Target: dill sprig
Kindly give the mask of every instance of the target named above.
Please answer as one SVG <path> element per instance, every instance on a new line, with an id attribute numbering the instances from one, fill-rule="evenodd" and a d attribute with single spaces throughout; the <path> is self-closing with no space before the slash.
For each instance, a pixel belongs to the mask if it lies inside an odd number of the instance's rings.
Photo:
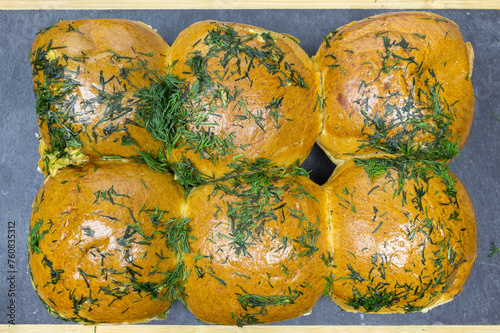
<path id="1" fill-rule="evenodd" d="M 171 172 L 171 163 L 167 162 L 167 161 L 164 155 L 161 151 L 156 155 L 149 153 L 138 151 L 136 150 L 137 155 L 135 155 L 130 157 L 131 161 L 137 163 L 144 163 L 154 172 Z"/>
<path id="2" fill-rule="evenodd" d="M 228 65 L 230 61 L 234 61 L 236 65 L 236 71 L 242 74 L 251 81 L 248 76 L 253 66 L 263 65 L 272 74 L 278 76 L 281 85 L 295 85 L 308 89 L 308 85 L 300 74 L 294 69 L 293 64 L 284 61 L 285 56 L 285 52 L 279 48 L 275 40 L 269 32 L 254 33 L 250 33 L 239 35 L 237 31 L 229 25 L 223 24 L 217 24 L 216 28 L 210 30 L 203 43 L 211 47 L 207 54 L 207 57 L 215 56 L 219 57 L 220 64 L 224 68 Z M 263 41 L 263 45 L 259 47 L 249 46 L 248 42 L 258 38 Z M 247 59 L 242 60 L 240 55 L 245 55 Z M 244 62 L 247 66 L 243 67 Z"/>
<path id="3" fill-rule="evenodd" d="M 456 110 L 441 97 L 443 89 L 432 71 L 428 71 L 432 77 L 425 80 L 425 89 L 420 88 L 414 95 L 413 90 L 401 108 L 390 102 L 393 95 L 384 96 L 379 98 L 386 99 L 384 103 L 385 110 L 383 115 L 376 114 L 372 117 L 368 116 L 371 107 L 368 100 L 359 101 L 360 111 L 365 118 L 362 133 L 367 139 L 360 140 L 359 150 L 370 148 L 388 154 L 401 155 L 415 159 L 438 160 L 448 162 L 457 156 L 459 152 L 458 138 L 454 138 L 450 127 L 455 119 Z"/>
<path id="4" fill-rule="evenodd" d="M 189 224 L 190 220 L 185 218 L 176 217 L 164 221 L 161 225 L 162 231 L 158 233 L 160 233 L 165 241 L 166 247 L 174 252 L 175 257 L 179 257 L 185 254 L 191 253 L 190 244 L 194 239 L 190 234 L 191 230 L 192 230 Z M 150 212 L 148 214 L 152 220 L 159 219 L 158 215 L 159 215 L 157 208 L 153 217 Z M 160 212 L 160 218 L 162 213 Z"/>
<path id="5" fill-rule="evenodd" d="M 242 294 L 237 294 L 238 298 L 237 299 L 239 303 L 242 307 L 245 312 L 249 308 L 253 309 L 258 307 L 273 306 L 281 305 L 284 306 L 288 306 L 294 304 L 295 300 L 302 294 L 302 292 L 288 288 L 288 294 L 283 295 L 279 295 L 263 296 L 254 294 L 250 294 L 240 287 L 244 293 Z"/>
<path id="6" fill-rule="evenodd" d="M 28 248 L 31 254 L 35 252 L 40 254 L 42 252 L 40 248 L 40 241 L 42 241 L 47 233 L 52 229 L 53 223 L 50 219 L 48 225 L 46 229 L 42 231 L 41 229 L 44 224 L 44 220 L 42 218 L 37 220 L 31 228 L 29 233 L 28 244 Z"/>
<path id="7" fill-rule="evenodd" d="M 353 279 L 354 283 L 367 281 L 363 294 L 361 289 L 353 289 L 353 294 L 347 304 L 355 309 L 362 307 L 367 311 L 372 312 L 379 311 L 382 307 L 402 306 L 406 312 L 418 311 L 424 307 L 414 305 L 415 302 L 425 299 L 430 303 L 438 295 L 445 292 L 450 284 L 450 278 L 460 265 L 466 262 L 456 241 L 460 236 L 452 233 L 446 223 L 455 223 L 461 219 L 458 209 L 459 205 L 457 199 L 456 180 L 451 173 L 449 165 L 441 161 L 423 160 L 415 159 L 403 156 L 389 158 L 375 157 L 364 159 L 354 159 L 355 166 L 364 168 L 371 180 L 378 179 L 383 181 L 384 185 L 394 190 L 393 197 L 400 196 L 402 209 L 406 205 L 412 205 L 417 212 L 413 214 L 408 211 L 403 212 L 407 219 L 404 224 L 409 242 L 419 240 L 420 256 L 420 264 L 424 265 L 426 274 L 419 272 L 419 283 L 410 286 L 387 282 L 385 274 L 389 274 L 386 254 L 377 252 L 371 255 L 372 267 L 368 275 L 368 280 L 354 273 L 354 269 L 348 265 L 349 273 L 343 279 Z M 438 190 L 445 195 L 439 200 L 442 207 L 449 206 L 452 211 L 449 217 L 436 216 L 432 214 L 433 210 L 425 204 L 427 195 L 436 195 Z M 373 207 L 375 215 L 373 223 L 377 217 L 378 207 Z M 374 279 L 383 280 L 373 287 Z M 431 179 L 435 185 L 430 184 Z M 372 273 L 378 271 L 378 275 Z M 375 230 L 379 228 L 379 223 Z"/>
<path id="8" fill-rule="evenodd" d="M 108 140 L 117 145 L 140 147 L 138 142 L 129 132 L 130 126 L 136 125 L 135 116 L 137 99 L 132 96 L 138 89 L 131 78 L 141 75 L 145 82 L 153 82 L 162 76 L 159 70 L 149 68 L 148 59 L 153 53 L 136 52 L 133 47 L 125 55 L 109 49 L 105 53 L 111 64 L 112 68 L 95 73 L 97 78 L 94 82 L 82 82 L 79 77 L 84 71 L 90 58 L 82 50 L 81 55 L 69 55 L 65 53 L 69 46 L 54 46 L 51 39 L 45 44 L 30 52 L 29 57 L 34 79 L 35 106 L 39 119 L 40 128 L 47 131 L 47 147 L 43 153 L 44 159 L 43 171 L 48 174 L 55 163 L 65 165 L 82 163 L 80 154 L 84 151 L 104 157 L 97 146 L 103 141 Z M 86 86 L 92 94 L 91 98 L 81 95 L 79 87 Z M 65 33 L 82 33 L 69 24 Z"/>
<path id="9" fill-rule="evenodd" d="M 404 190 L 405 184 L 410 180 L 415 181 L 414 193 L 412 202 L 416 203 L 418 209 L 423 210 L 422 206 L 418 204 L 419 200 L 428 191 L 421 191 L 423 183 L 427 189 L 429 180 L 433 177 L 437 177 L 446 187 L 444 191 L 450 203 L 457 205 L 455 185 L 456 181 L 451 174 L 448 164 L 439 161 L 415 159 L 402 156 L 388 158 L 374 157 L 365 159 L 355 158 L 354 161 L 355 165 L 364 168 L 371 180 L 378 178 L 384 178 L 389 183 L 394 190 L 394 197 L 401 196 L 403 205 L 407 203 L 407 191 Z"/>
<path id="10" fill-rule="evenodd" d="M 180 161 L 172 163 L 171 165 L 173 172 L 175 175 L 175 179 L 178 184 L 184 187 L 187 193 L 189 193 L 191 189 L 208 183 L 215 180 L 213 176 L 211 176 L 204 174 L 193 165 L 189 159 L 183 158 Z"/>
<path id="11" fill-rule="evenodd" d="M 312 196 L 306 192 L 304 188 L 293 181 L 291 177 L 304 175 L 304 170 L 295 165 L 290 168 L 278 168 L 265 159 L 261 159 L 256 162 L 252 162 L 245 160 L 239 161 L 232 165 L 235 173 L 227 173 L 224 177 L 212 182 L 214 190 L 211 196 L 220 195 L 227 195 L 235 198 L 225 202 L 225 209 L 228 220 L 228 232 L 222 236 L 228 241 L 237 256 L 242 255 L 251 256 L 251 247 L 263 241 L 263 237 L 270 234 L 276 237 L 265 226 L 270 222 L 284 219 L 285 212 L 291 217 L 297 217 L 304 233 L 292 241 L 298 245 L 296 256 L 311 256 L 317 249 L 315 244 L 319 233 L 317 224 L 310 223 L 305 216 L 299 216 L 292 210 L 286 210 L 287 205 L 283 201 L 284 195 L 288 193 L 298 196 L 303 196 L 313 200 Z"/>
<path id="12" fill-rule="evenodd" d="M 348 305 L 355 309 L 364 308 L 368 312 L 377 312 L 381 309 L 385 307 L 389 307 L 398 302 L 400 298 L 400 294 L 395 290 L 388 290 L 386 283 L 378 283 L 375 287 L 367 286 L 367 293 L 363 295 L 357 288 L 354 287 L 352 297 L 347 301 L 347 305 Z"/>
<path id="13" fill-rule="evenodd" d="M 415 158 L 448 162 L 458 155 L 460 138 L 453 135 L 452 126 L 456 118 L 456 104 L 461 101 L 446 101 L 443 85 L 438 80 L 432 68 L 426 68 L 423 62 L 418 63 L 412 53 L 416 49 L 402 36 L 396 39 L 392 39 L 386 34 L 390 31 L 379 31 L 374 35 L 381 40 L 381 48 L 376 51 L 379 57 L 379 68 L 373 70 L 373 79 L 360 82 L 358 89 L 360 98 L 354 102 L 363 118 L 362 137 L 359 141 L 357 153 L 365 151 L 372 151 Z M 401 75 L 413 77 L 408 94 L 392 90 L 376 95 L 370 95 L 370 86 L 381 82 L 383 77 L 389 75 Z M 324 57 L 333 59 L 333 64 L 325 65 L 333 69 L 339 67 L 345 72 L 334 51 Z M 329 49 L 331 40 L 339 40 L 344 37 L 336 31 L 325 38 L 325 46 Z M 424 39 L 423 34 L 418 36 Z M 373 65 L 375 63 L 363 63 Z"/>
<path id="14" fill-rule="evenodd" d="M 492 113 L 496 120 L 500 121 L 500 116 L 498 116 L 496 112 L 493 110 L 491 110 Z"/>
<path id="15" fill-rule="evenodd" d="M 166 298 L 172 302 L 175 300 L 180 300 L 186 306 L 186 297 L 185 288 L 184 284 L 187 278 L 190 273 L 182 261 L 181 260 L 173 271 L 169 271 L 165 274 L 165 278 L 162 284 L 164 289 L 166 290 L 165 293 Z"/>
<path id="16" fill-rule="evenodd" d="M 50 269 L 50 273 L 51 281 L 46 283 L 44 287 L 50 285 L 50 284 L 55 285 L 62 279 L 61 274 L 65 272 L 63 269 L 56 269 L 53 267 L 53 263 L 52 261 L 48 259 L 47 255 L 44 255 L 44 256 L 42 260 L 42 264 Z"/>
<path id="17" fill-rule="evenodd" d="M 174 148 L 180 139 L 181 130 L 186 128 L 187 109 L 182 105 L 185 103 L 185 84 L 183 80 L 172 74 L 168 74 L 164 76 L 158 76 L 152 84 L 137 91 L 135 95 L 138 101 L 136 116 L 136 120 L 139 125 L 147 129 L 153 138 L 164 143 L 168 153 Z"/>
<path id="18" fill-rule="evenodd" d="M 285 60 L 285 52 L 279 48 L 275 39 L 268 32 L 254 33 L 246 33 L 225 24 L 216 24 L 213 29 L 209 30 L 204 38 L 193 45 L 193 49 L 185 63 L 189 68 L 189 72 L 184 73 L 192 77 L 189 83 L 171 74 L 158 78 L 148 87 L 139 90 L 136 96 L 140 100 L 137 123 L 147 129 L 155 139 L 164 142 L 168 160 L 173 147 L 186 151 L 191 151 L 202 159 L 211 161 L 214 165 L 219 163 L 222 159 L 238 150 L 244 150 L 247 144 L 243 143 L 239 145 L 235 143 L 236 132 L 218 132 L 219 120 L 224 112 L 232 112 L 236 114 L 233 120 L 235 130 L 241 126 L 240 121 L 252 120 L 258 128 L 265 131 L 264 123 L 268 118 L 274 121 L 276 130 L 280 128 L 282 120 L 286 120 L 281 112 L 283 97 L 273 97 L 265 107 L 256 111 L 248 106 L 242 90 L 234 83 L 232 87 L 226 82 L 244 80 L 252 84 L 251 71 L 258 66 L 264 66 L 270 74 L 276 76 L 281 86 L 291 85 L 308 88 L 307 84 L 294 65 Z M 208 64 L 214 58 L 220 65 L 223 70 L 212 70 Z M 195 48 L 198 43 L 208 46 L 208 51 L 203 53 Z"/>

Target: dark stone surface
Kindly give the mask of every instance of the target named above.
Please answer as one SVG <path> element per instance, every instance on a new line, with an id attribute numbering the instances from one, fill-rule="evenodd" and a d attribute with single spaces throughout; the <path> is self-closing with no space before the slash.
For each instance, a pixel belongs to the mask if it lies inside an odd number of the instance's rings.
<path id="1" fill-rule="evenodd" d="M 97 18 L 124 18 L 142 21 L 151 25 L 171 44 L 178 33 L 189 24 L 206 19 L 229 21 L 252 24 L 271 30 L 290 34 L 300 39 L 301 45 L 308 54 L 313 55 L 323 40 L 323 36 L 344 24 L 383 12 L 382 10 L 144 10 L 140 11 L 0 11 L 0 205 L 0 324 L 7 324 L 7 306 L 10 299 L 8 295 L 7 237 L 8 221 L 15 221 L 16 251 L 16 296 L 16 324 L 63 324 L 47 313 L 33 290 L 28 276 L 26 252 L 31 204 L 44 179 L 36 167 L 38 157 L 36 133 L 37 127 L 28 52 L 37 31 L 62 19 Z M 500 120 L 494 117 L 495 112 L 500 118 L 500 11 L 436 10 L 436 12 L 458 23 L 465 39 L 474 45 L 476 58 L 472 79 L 477 97 L 475 119 L 469 140 L 461 154 L 452 164 L 452 169 L 467 187 L 475 205 L 479 234 L 478 256 L 472 274 L 463 291 L 454 301 L 438 307 L 425 314 L 419 313 L 404 315 L 355 314 L 343 312 L 327 298 L 320 299 L 311 315 L 280 323 L 290 325 L 435 325 L 500 324 L 500 253 L 489 258 L 491 242 L 500 247 L 500 215 L 497 210 L 500 205 Z M 333 168 L 317 146 L 305 166 L 313 171 L 311 178 L 319 182 L 325 182 Z M 169 325 L 200 324 L 181 303 L 174 303 L 166 320 L 151 323 Z"/>

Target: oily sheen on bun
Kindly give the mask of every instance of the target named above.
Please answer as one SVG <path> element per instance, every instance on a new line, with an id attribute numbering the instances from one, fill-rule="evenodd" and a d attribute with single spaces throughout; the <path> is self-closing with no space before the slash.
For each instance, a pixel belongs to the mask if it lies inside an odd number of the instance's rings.
<path id="1" fill-rule="evenodd" d="M 324 187 L 328 194 L 332 230 L 334 267 L 329 289 L 330 298 L 344 310 L 354 312 L 402 313 L 427 310 L 450 300 L 461 291 L 469 275 L 476 257 L 477 245 L 477 233 L 474 209 L 468 193 L 460 180 L 449 171 L 433 164 L 408 164 L 402 159 L 384 159 L 377 156 L 365 159 L 351 159 L 336 169 Z"/>
<path id="2" fill-rule="evenodd" d="M 325 120 L 323 129 L 317 141 L 334 162 L 340 162 L 350 157 L 373 153 L 401 154 L 411 150 L 413 154 L 425 155 L 431 158 L 446 161 L 454 157 L 467 141 L 471 127 L 474 110 L 474 95 L 471 80 L 474 56 L 471 43 L 465 43 L 457 25 L 450 20 L 435 14 L 418 12 L 398 12 L 378 15 L 340 27 L 325 38 L 314 58 L 322 73 L 325 108 Z"/>
<path id="3" fill-rule="evenodd" d="M 33 68 L 33 79 L 35 96 L 37 100 L 36 110 L 39 118 L 40 134 L 40 168 L 47 173 L 55 174 L 59 168 L 65 165 L 80 164 L 92 158 L 100 158 L 104 156 L 115 156 L 128 157 L 137 155 L 137 150 L 145 152 L 161 149 L 161 143 L 152 139 L 151 135 L 140 125 L 135 113 L 136 107 L 135 95 L 139 89 L 150 85 L 157 75 L 164 75 L 166 71 L 166 58 L 170 48 L 160 35 L 144 23 L 121 19 L 94 19 L 89 20 L 61 21 L 39 32 L 31 47 L 30 62 Z"/>
<path id="4" fill-rule="evenodd" d="M 40 190 L 33 204 L 29 244 L 29 262 L 32 281 L 36 291 L 48 310 L 58 318 L 89 324 L 100 323 L 134 323 L 165 317 L 177 290 L 175 277 L 182 268 L 179 259 L 187 240 L 180 237 L 172 239 L 172 235 L 186 234 L 181 216 L 185 198 L 184 190 L 173 181 L 173 177 L 165 173 L 154 173 L 143 163 L 109 162 L 89 163 L 79 167 L 67 167 L 60 170 L 55 177 L 49 177 Z"/>
<path id="5" fill-rule="evenodd" d="M 205 174 L 219 176 L 231 170 L 228 164 L 242 157 L 254 161 L 259 158 L 266 158 L 281 166 L 288 166 L 298 161 L 303 162 L 310 152 L 321 129 L 322 115 L 318 101 L 320 89 L 318 72 L 310 57 L 297 45 L 297 40 L 290 36 L 243 24 L 213 21 L 203 21 L 191 25 L 181 32 L 172 45 L 171 53 L 172 73 L 185 80 L 190 85 L 186 127 L 187 132 L 182 134 L 172 155 L 174 161 L 189 159 L 198 170 Z"/>
<path id="6" fill-rule="evenodd" d="M 234 178 L 227 182 L 200 186 L 193 190 L 187 198 L 186 217 L 190 220 L 191 236 L 196 239 L 192 244 L 193 252 L 185 257 L 186 268 L 190 273 L 185 283 L 187 308 L 198 318 L 209 323 L 241 326 L 251 324 L 277 322 L 308 314 L 324 292 L 331 262 L 331 235 L 328 231 L 328 223 L 324 190 L 306 177 L 283 173 L 272 174 L 259 173 Z"/>

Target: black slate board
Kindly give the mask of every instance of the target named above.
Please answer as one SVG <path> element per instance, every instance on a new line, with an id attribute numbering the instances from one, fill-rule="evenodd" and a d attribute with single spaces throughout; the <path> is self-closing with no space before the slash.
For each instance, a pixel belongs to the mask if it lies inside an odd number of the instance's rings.
<path id="1" fill-rule="evenodd" d="M 301 40 L 301 46 L 310 56 L 315 53 L 325 35 L 344 24 L 383 12 L 382 10 L 173 10 L 93 11 L 0 11 L 0 18 L 0 324 L 63 324 L 45 311 L 30 283 L 27 268 L 27 238 L 32 202 L 43 181 L 43 176 L 37 172 L 38 150 L 36 137 L 37 127 L 28 51 L 37 31 L 62 19 L 99 18 L 123 18 L 142 21 L 153 26 L 170 45 L 179 32 L 190 24 L 201 20 L 210 19 L 251 24 L 274 31 L 291 34 Z M 476 96 L 476 111 L 471 135 L 462 153 L 452 164 L 452 169 L 468 189 L 475 206 L 479 233 L 479 247 L 477 260 L 472 273 L 462 293 L 453 301 L 432 310 L 426 314 L 419 313 L 400 315 L 355 314 L 343 312 L 327 298 L 320 299 L 311 315 L 279 323 L 289 325 L 475 325 L 500 325 L 500 253 L 490 257 L 492 241 L 500 247 L 500 215 L 497 210 L 500 205 L 500 60 L 500 11 L 434 10 L 438 13 L 458 23 L 465 39 L 474 45 L 476 57 L 473 80 Z M 312 179 L 321 183 L 327 179 L 334 168 L 316 146 L 304 166 L 312 171 Z M 200 324 L 181 303 L 175 303 L 165 321 L 152 321 L 152 324 L 179 325 L 191 325 Z M 15 234 L 15 264 L 9 268 L 8 236 Z M 14 299 L 15 311 L 10 305 Z"/>

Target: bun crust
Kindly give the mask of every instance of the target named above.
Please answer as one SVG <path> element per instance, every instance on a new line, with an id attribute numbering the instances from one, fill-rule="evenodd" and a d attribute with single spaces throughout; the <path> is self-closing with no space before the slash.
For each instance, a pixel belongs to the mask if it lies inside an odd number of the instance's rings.
<path id="1" fill-rule="evenodd" d="M 464 41 L 458 27 L 454 22 L 432 13 L 412 12 L 400 12 L 379 15 L 345 25 L 327 36 L 315 56 L 315 61 L 321 69 L 325 102 L 325 121 L 323 130 L 318 139 L 318 143 L 335 162 L 343 161 L 354 155 L 363 155 L 377 152 L 399 154 L 404 152 L 399 147 L 401 143 L 411 146 L 419 145 L 432 156 L 444 160 L 454 156 L 466 143 L 471 127 L 474 110 L 474 95 L 471 80 L 473 65 L 473 47 Z M 458 147 L 447 154 L 447 142 L 458 143 Z"/>
<path id="2" fill-rule="evenodd" d="M 331 178 L 324 186 L 328 194 L 334 245 L 333 249 L 334 257 L 333 279 L 330 286 L 330 298 L 344 310 L 354 312 L 400 313 L 418 311 L 426 311 L 432 307 L 450 300 L 461 291 L 471 271 L 477 252 L 477 233 L 474 208 L 466 190 L 456 176 L 443 170 L 432 170 L 423 165 L 412 166 L 411 176 L 400 185 L 396 167 L 388 166 L 387 161 L 398 161 L 373 158 L 364 160 L 349 160 L 335 170 Z M 368 170 L 374 170 L 374 166 L 385 169 L 371 179 Z"/>
<path id="3" fill-rule="evenodd" d="M 210 21 L 203 21 L 191 25 L 180 33 L 172 45 L 171 60 L 173 64 L 173 73 L 186 80 L 191 86 L 199 84 L 189 105 L 191 121 L 186 126 L 195 134 L 196 139 L 186 139 L 172 152 L 175 162 L 187 157 L 203 174 L 220 176 L 232 169 L 226 165 L 243 155 L 251 161 L 261 158 L 269 159 L 278 166 L 288 166 L 298 161 L 303 162 L 312 148 L 321 128 L 322 114 L 317 103 L 319 92 L 319 75 L 312 61 L 292 37 L 244 24 Z M 216 146 L 208 139 L 209 133 L 221 138 Z M 202 143 L 208 142 L 205 149 Z"/>
<path id="4" fill-rule="evenodd" d="M 191 220 L 192 236 L 196 238 L 192 245 L 193 253 L 185 258 L 185 264 L 191 273 L 185 283 L 187 306 L 196 317 L 206 322 L 227 325 L 242 325 L 282 321 L 303 315 L 311 311 L 314 305 L 324 292 L 329 269 L 323 258 L 330 258 L 331 239 L 327 229 L 325 197 L 322 189 L 307 178 L 296 178 L 287 177 L 280 179 L 265 179 L 260 186 L 252 182 L 235 182 L 218 186 L 207 185 L 196 188 L 187 198 L 186 217 Z"/>
<path id="5" fill-rule="evenodd" d="M 48 173 L 56 174 L 53 170 L 65 165 L 79 164 L 91 159 L 109 155 L 127 157 L 137 155 L 136 150 L 146 152 L 159 150 L 161 143 L 153 140 L 150 134 L 140 125 L 136 115 L 136 94 L 139 89 L 150 85 L 155 75 L 165 75 L 169 47 L 159 34 L 143 23 L 120 19 L 96 19 L 91 20 L 61 21 L 39 33 L 31 48 L 30 59 L 33 69 L 33 79 L 35 94 L 38 100 L 37 111 L 39 117 L 41 153 L 40 168 Z"/>
<path id="6" fill-rule="evenodd" d="M 87 163 L 84 167 L 68 167 L 59 171 L 56 177 L 49 177 L 35 198 L 31 222 L 29 248 L 29 261 L 32 279 L 35 289 L 49 311 L 60 318 L 85 323 L 134 323 L 165 317 L 173 299 L 169 293 L 171 289 L 167 278 L 177 269 L 178 261 L 166 240 L 166 234 L 181 215 L 184 202 L 184 190 L 173 182 L 173 177 L 166 174 L 152 173 L 146 165 L 122 162 Z"/>

